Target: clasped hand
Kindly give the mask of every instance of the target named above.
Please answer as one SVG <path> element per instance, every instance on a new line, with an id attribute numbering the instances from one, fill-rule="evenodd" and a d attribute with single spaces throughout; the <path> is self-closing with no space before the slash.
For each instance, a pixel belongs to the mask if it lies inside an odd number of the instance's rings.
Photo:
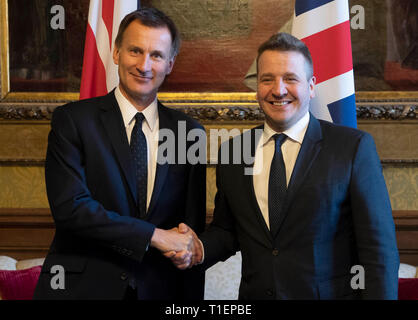
<path id="1" fill-rule="evenodd" d="M 173 228 L 169 230 L 155 229 L 154 234 L 151 240 L 151 245 L 161 251 L 163 255 L 171 260 L 176 267 L 182 270 L 189 268 L 202 261 L 203 255 L 203 248 L 199 239 L 193 230 L 184 223 L 180 223 L 178 228 Z"/>

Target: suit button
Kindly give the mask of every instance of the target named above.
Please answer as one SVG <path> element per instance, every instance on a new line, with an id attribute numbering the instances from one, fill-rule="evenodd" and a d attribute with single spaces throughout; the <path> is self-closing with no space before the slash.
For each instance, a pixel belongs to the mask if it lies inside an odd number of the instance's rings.
<path id="1" fill-rule="evenodd" d="M 275 248 L 276 249 L 273 249 L 272 253 L 274 256 L 278 256 L 279 252 L 279 250 Z"/>
<path id="2" fill-rule="evenodd" d="M 271 290 L 269 288 L 266 292 L 267 295 L 269 296 L 273 296 L 274 294 L 275 293 Z"/>
<path id="3" fill-rule="evenodd" d="M 121 280 L 125 281 L 128 277 L 126 273 L 124 272 L 122 272 L 120 278 Z"/>

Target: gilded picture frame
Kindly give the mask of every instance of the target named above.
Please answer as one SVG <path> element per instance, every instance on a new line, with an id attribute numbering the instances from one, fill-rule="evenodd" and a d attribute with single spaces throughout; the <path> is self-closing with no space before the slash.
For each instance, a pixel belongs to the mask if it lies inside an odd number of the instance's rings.
<path id="1" fill-rule="evenodd" d="M 1 26 L 0 35 L 1 57 L 1 102 L 61 102 L 78 100 L 80 94 L 76 92 L 14 92 L 10 90 L 9 45 L 8 0 L 0 0 L 0 22 Z M 203 105 L 207 104 L 212 105 L 239 105 L 243 103 L 250 105 L 256 106 L 255 93 L 251 92 L 161 92 L 158 97 L 163 101 L 181 106 Z M 356 100 L 362 102 L 384 101 L 391 102 L 417 101 L 418 97 L 418 91 L 356 91 Z"/>

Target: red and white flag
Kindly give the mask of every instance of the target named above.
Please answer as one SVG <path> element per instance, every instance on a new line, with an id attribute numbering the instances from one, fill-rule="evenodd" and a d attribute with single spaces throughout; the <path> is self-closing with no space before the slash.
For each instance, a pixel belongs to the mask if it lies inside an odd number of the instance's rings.
<path id="1" fill-rule="evenodd" d="M 115 88 L 119 82 L 117 67 L 114 63 L 112 56 L 114 47 L 114 43 L 119 27 L 120 23 L 125 16 L 131 12 L 137 10 L 140 2 L 136 0 L 90 0 L 89 12 L 84 53 L 82 74 L 80 90 L 80 99 L 84 99 L 104 95 Z"/>
<path id="2" fill-rule="evenodd" d="M 295 0 L 295 7 L 291 31 L 292 35 L 304 42 L 309 49 L 313 60 L 314 74 L 316 78 L 315 92 L 316 96 L 311 100 L 310 110 L 315 117 L 332 122 L 353 127 L 357 127 L 354 78 L 353 69 L 348 0 Z M 244 82 L 249 88 L 256 90 L 257 85 L 256 76 L 256 59 L 246 74 Z"/>
<path id="3" fill-rule="evenodd" d="M 314 74 L 317 80 L 315 88 L 316 96 L 311 102 L 311 112 L 318 118 L 344 125 L 353 127 L 357 126 L 356 116 L 355 95 L 351 42 L 348 0 L 296 0 L 292 30 L 292 34 L 306 44 L 312 56 L 314 67 Z"/>

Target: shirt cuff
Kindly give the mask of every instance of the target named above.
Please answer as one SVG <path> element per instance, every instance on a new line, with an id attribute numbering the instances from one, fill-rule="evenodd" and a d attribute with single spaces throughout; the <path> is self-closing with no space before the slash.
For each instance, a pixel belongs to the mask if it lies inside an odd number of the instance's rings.
<path id="1" fill-rule="evenodd" d="M 201 261 L 196 263 L 196 265 L 199 265 L 203 263 L 204 261 L 205 255 L 204 248 L 203 244 L 199 238 L 198 240 L 201 246 L 202 252 L 202 257 Z"/>

